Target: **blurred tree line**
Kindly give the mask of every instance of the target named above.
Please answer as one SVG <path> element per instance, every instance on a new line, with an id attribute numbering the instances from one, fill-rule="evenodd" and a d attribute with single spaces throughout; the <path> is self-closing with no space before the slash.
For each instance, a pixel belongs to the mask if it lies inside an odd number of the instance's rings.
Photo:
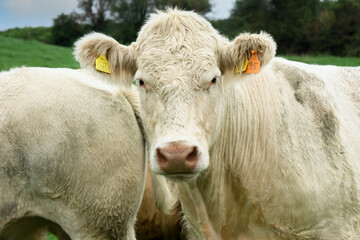
<path id="1" fill-rule="evenodd" d="M 84 34 L 92 31 L 96 31 L 111 35 L 121 43 L 128 44 L 136 40 L 137 34 L 149 14 L 159 9 L 164 9 L 167 7 L 177 7 L 181 9 L 193 10 L 199 13 L 204 14 L 211 10 L 211 6 L 208 0 L 125 0 L 78 0 L 78 10 L 67 15 L 63 13 L 54 19 L 52 30 L 52 40 L 54 44 L 65 46 L 71 46 L 75 40 Z"/>
<path id="2" fill-rule="evenodd" d="M 279 54 L 328 54 L 342 56 L 360 56 L 360 0 L 237 0 L 234 5 L 229 18 L 227 19 L 211 21 L 214 27 L 218 29 L 220 33 L 232 38 L 244 31 L 253 32 L 265 31 L 271 34 L 277 43 Z M 137 33 L 149 14 L 158 9 L 163 9 L 167 6 L 176 6 L 181 9 L 193 10 L 203 15 L 211 11 L 211 5 L 208 0 L 78 0 L 78 10 L 68 15 L 62 14 L 55 18 L 51 32 L 52 42 L 58 45 L 71 46 L 75 40 L 84 34 L 91 31 L 98 31 L 110 35 L 122 43 L 127 44 L 136 40 Z"/>
<path id="3" fill-rule="evenodd" d="M 224 20 L 212 21 L 213 25 L 222 33 L 231 38 L 235 37 L 238 33 L 243 31 L 256 32 L 263 30 L 271 34 L 277 43 L 278 47 L 278 53 L 283 54 L 328 54 L 342 56 L 360 56 L 360 0 L 252 0 L 237 0 L 229 18 Z"/>

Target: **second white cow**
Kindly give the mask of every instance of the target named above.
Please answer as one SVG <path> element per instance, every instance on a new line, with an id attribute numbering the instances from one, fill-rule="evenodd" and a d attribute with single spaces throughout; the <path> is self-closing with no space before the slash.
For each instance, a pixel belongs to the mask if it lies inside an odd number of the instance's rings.
<path id="1" fill-rule="evenodd" d="M 360 239 L 360 69 L 329 66 L 315 66 L 274 58 L 276 45 L 268 34 L 241 34 L 231 42 L 220 35 L 205 19 L 194 13 L 175 10 L 153 14 L 141 30 L 135 43 L 129 46 L 120 45 L 113 39 L 97 33 L 86 36 L 77 43 L 76 56 L 84 68 L 93 69 L 95 59 L 102 53 L 109 59 L 113 74 L 102 78 L 112 82 L 116 79 L 129 85 L 134 76 L 140 87 L 141 113 L 149 140 L 150 163 L 153 171 L 177 182 L 178 193 L 191 239 Z M 256 50 L 262 68 L 259 73 L 246 74 L 239 71 L 245 61 L 254 56 Z M 119 76 L 120 71 L 127 73 Z"/>

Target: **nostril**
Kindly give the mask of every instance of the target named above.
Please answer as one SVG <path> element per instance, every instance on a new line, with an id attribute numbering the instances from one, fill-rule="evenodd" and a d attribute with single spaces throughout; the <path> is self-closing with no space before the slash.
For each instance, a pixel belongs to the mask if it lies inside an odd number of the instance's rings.
<path id="1" fill-rule="evenodd" d="M 156 148 L 156 155 L 158 167 L 163 171 L 167 173 L 181 173 L 192 172 L 197 166 L 199 162 L 199 149 L 195 146 L 188 146 L 190 145 L 174 142 L 169 143 L 162 147 Z"/>
<path id="2" fill-rule="evenodd" d="M 161 164 L 165 164 L 169 161 L 168 160 L 161 152 L 161 149 L 158 148 L 156 151 L 157 157 L 158 162 Z"/>
<path id="3" fill-rule="evenodd" d="M 191 162 L 196 162 L 198 159 L 198 152 L 197 147 L 193 147 L 193 151 L 186 157 L 186 161 Z"/>

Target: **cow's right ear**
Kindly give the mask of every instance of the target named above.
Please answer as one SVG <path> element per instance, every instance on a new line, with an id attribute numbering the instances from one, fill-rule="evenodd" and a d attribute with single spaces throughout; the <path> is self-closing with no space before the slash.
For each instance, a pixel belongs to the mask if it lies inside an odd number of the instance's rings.
<path id="1" fill-rule="evenodd" d="M 268 33 L 262 32 L 257 34 L 242 33 L 235 38 L 232 42 L 228 42 L 224 44 L 221 48 L 221 57 L 220 64 L 222 72 L 228 75 L 227 79 L 238 79 L 241 77 L 242 73 L 248 66 L 243 64 L 248 60 L 250 60 L 252 56 L 252 52 L 256 53 L 258 59 L 261 64 L 261 68 L 268 64 L 275 55 L 276 51 L 276 44 L 272 37 Z"/>
<path id="2" fill-rule="evenodd" d="M 129 46 L 125 46 L 118 43 L 115 39 L 100 33 L 90 33 L 81 38 L 75 43 L 74 54 L 75 58 L 80 64 L 81 68 L 87 69 L 93 73 L 99 78 L 117 85 L 120 84 L 130 87 L 133 80 L 137 68 L 136 67 L 134 43 Z M 106 60 L 102 57 L 99 61 L 103 61 L 102 63 L 109 66 L 111 73 L 107 73 L 97 69 L 96 65 L 96 61 L 101 55 L 104 56 Z"/>

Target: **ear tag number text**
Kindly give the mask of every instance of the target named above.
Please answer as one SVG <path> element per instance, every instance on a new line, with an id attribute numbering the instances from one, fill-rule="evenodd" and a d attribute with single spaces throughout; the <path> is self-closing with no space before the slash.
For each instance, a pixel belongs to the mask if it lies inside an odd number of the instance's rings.
<path id="1" fill-rule="evenodd" d="M 252 54 L 247 66 L 245 73 L 259 73 L 261 65 L 261 63 L 258 58 L 256 50 L 252 50 L 251 53 Z"/>

